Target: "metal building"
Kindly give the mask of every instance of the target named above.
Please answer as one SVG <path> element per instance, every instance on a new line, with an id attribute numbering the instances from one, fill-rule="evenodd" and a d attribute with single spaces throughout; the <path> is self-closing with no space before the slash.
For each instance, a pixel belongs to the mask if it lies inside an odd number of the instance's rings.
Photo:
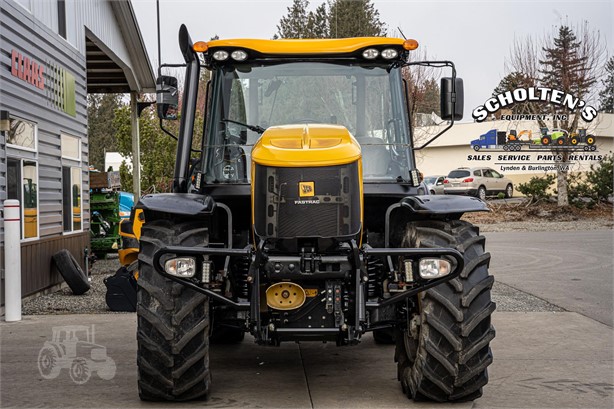
<path id="1" fill-rule="evenodd" d="M 17 199 L 21 201 L 22 227 L 22 295 L 26 296 L 61 282 L 62 278 L 50 268 L 52 254 L 66 247 L 83 264 L 84 250 L 89 247 L 89 207 L 87 93 L 131 93 L 134 103 L 137 92 L 153 92 L 155 88 L 154 76 L 130 0 L 0 0 L 0 203 L 6 199 Z M 0 222 L 0 268 L 4 268 L 4 245 L 3 222 Z"/>

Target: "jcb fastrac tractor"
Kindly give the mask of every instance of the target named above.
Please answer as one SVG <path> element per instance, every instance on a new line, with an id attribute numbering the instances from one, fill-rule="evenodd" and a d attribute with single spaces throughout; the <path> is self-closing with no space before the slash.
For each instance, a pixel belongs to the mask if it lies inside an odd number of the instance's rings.
<path id="1" fill-rule="evenodd" d="M 463 84 L 450 61 L 408 62 L 409 54 L 418 46 L 417 41 L 391 38 L 358 38 L 315 40 L 220 40 L 193 43 L 184 25 L 178 34 L 186 69 L 183 97 L 178 116 L 177 79 L 165 75 L 158 78 L 158 113 L 161 119 L 180 118 L 173 193 L 144 196 L 137 206 L 145 215 L 140 237 L 138 315 L 138 381 L 140 397 L 145 400 L 185 400 L 206 398 L 210 390 L 209 346 L 211 342 L 238 342 L 249 332 L 258 344 L 275 346 L 285 341 L 328 341 L 341 346 L 358 344 L 362 336 L 371 331 L 377 342 L 395 343 L 398 379 L 409 398 L 442 401 L 465 401 L 481 397 L 492 355 L 489 344 L 495 335 L 490 319 L 495 307 L 490 295 L 493 279 L 488 273 L 490 255 L 484 252 L 484 239 L 475 227 L 459 218 L 466 212 L 487 211 L 486 203 L 474 198 L 429 195 L 417 171 L 414 151 L 427 145 L 414 146 L 409 115 L 408 87 L 400 69 L 409 64 L 431 65 L 451 71 L 452 75 L 441 79 L 441 117 L 449 122 L 446 130 L 463 115 Z M 206 78 L 204 69 L 210 72 L 205 98 L 198 98 L 199 80 Z M 204 127 L 194 130 L 196 110 L 204 112 Z"/>

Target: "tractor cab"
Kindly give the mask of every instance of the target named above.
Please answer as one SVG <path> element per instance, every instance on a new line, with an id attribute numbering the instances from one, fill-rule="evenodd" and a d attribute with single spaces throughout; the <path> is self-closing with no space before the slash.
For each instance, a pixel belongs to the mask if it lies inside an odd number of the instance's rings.
<path id="1" fill-rule="evenodd" d="M 269 128 L 292 125 L 303 125 L 316 129 L 330 125 L 344 127 L 362 147 L 364 183 L 401 183 L 418 186 L 419 182 L 413 150 L 412 131 L 410 127 L 408 88 L 400 70 L 407 62 L 409 54 L 419 46 L 415 40 L 375 37 L 371 38 L 287 40 L 217 40 L 196 43 L 183 53 L 198 63 L 198 72 L 188 76 L 188 89 L 198 88 L 198 79 L 204 77 L 201 69 L 209 72 L 210 79 L 206 87 L 206 106 L 193 108 L 206 110 L 200 148 L 196 165 L 187 170 L 187 166 L 180 166 L 175 185 L 176 190 L 202 191 L 206 185 L 233 184 L 251 184 L 251 153 L 255 144 Z M 453 78 L 442 78 L 441 87 L 442 119 L 452 120 L 462 118 L 462 81 L 456 78 L 453 69 Z M 177 101 L 176 78 L 161 76 L 158 80 L 158 113 L 165 119 L 176 118 Z M 193 106 L 182 107 L 189 120 Z M 192 179 L 200 181 L 199 186 L 191 186 L 187 181 Z M 179 154 L 176 165 L 187 165 Z M 454 68 L 449 62 L 436 62 Z M 192 128 L 181 126 L 186 134 Z"/>

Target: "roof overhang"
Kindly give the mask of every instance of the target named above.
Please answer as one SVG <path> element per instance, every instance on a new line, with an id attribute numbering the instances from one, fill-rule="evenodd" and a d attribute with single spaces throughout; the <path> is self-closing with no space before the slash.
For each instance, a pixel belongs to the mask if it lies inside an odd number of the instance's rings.
<path id="1" fill-rule="evenodd" d="M 88 93 L 120 92 L 155 92 L 155 76 L 144 43 L 132 5 L 130 0 L 117 0 L 109 2 L 115 15 L 117 23 L 129 57 L 129 61 L 123 62 L 101 41 L 90 31 L 86 29 L 86 51 L 88 86 Z"/>

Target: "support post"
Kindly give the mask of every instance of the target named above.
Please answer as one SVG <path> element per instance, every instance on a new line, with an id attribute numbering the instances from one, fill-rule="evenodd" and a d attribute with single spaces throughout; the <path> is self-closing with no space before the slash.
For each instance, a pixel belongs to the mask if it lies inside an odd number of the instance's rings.
<path id="1" fill-rule="evenodd" d="M 4 201 L 4 224 L 5 278 L 5 321 L 21 321 L 21 302 L 21 249 L 20 240 L 21 236 L 20 209 L 20 201 L 10 199 Z"/>
<path id="2" fill-rule="evenodd" d="M 135 92 L 131 92 L 131 121 L 132 143 L 133 161 L 132 159 L 133 183 L 133 191 L 136 203 L 140 199 L 141 195 L 140 176 L 140 149 L 139 126 L 139 116 L 137 102 L 138 94 Z"/>

